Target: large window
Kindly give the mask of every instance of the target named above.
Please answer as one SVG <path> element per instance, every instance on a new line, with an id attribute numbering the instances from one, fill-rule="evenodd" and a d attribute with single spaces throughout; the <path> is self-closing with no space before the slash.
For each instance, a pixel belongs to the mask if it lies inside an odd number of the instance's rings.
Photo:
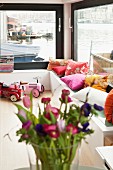
<path id="1" fill-rule="evenodd" d="M 104 0 L 102 5 L 100 0 L 98 2 L 98 4 L 96 1 L 92 3 L 90 0 L 88 0 L 86 4 L 83 2 L 75 4 L 72 6 L 73 16 L 74 32 L 73 37 L 73 41 L 74 45 L 72 51 L 73 49 L 73 55 L 75 60 L 82 61 L 89 61 L 91 53 L 111 53 L 111 52 L 113 49 L 113 4 L 105 4 L 108 2 L 104 2 Z"/>
<path id="2" fill-rule="evenodd" d="M 1 44 L 0 49 L 1 55 L 9 55 L 7 54 L 14 56 L 15 68 L 16 69 L 30 69 L 41 68 L 41 65 L 48 62 L 49 58 L 62 58 L 63 56 L 63 5 L 50 5 L 26 4 L 5 4 L 0 9 L 1 21 L 1 25 L 3 25 L 4 26 L 0 29 L 1 39 Z"/>

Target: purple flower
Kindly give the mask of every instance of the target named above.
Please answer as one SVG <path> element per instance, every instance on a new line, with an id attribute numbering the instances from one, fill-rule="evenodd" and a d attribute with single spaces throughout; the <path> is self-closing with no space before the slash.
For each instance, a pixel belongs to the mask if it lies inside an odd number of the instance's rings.
<path id="1" fill-rule="evenodd" d="M 91 109 L 91 105 L 88 103 L 86 103 L 82 105 L 81 110 L 82 111 L 84 112 L 84 116 L 87 116 L 85 117 L 89 116 Z"/>
<path id="2" fill-rule="evenodd" d="M 82 125 L 84 130 L 89 126 L 89 122 L 87 122 Z"/>
<path id="3" fill-rule="evenodd" d="M 23 123 L 22 128 L 26 129 L 27 131 L 29 129 L 32 123 L 29 119 L 27 122 Z"/>
<path id="4" fill-rule="evenodd" d="M 47 135 L 46 134 L 44 131 L 43 126 L 42 124 L 37 124 L 35 127 L 36 132 L 40 135 L 43 136 Z"/>
<path id="5" fill-rule="evenodd" d="M 94 108 L 99 111 L 102 111 L 103 109 L 103 107 L 96 104 L 94 104 Z"/>

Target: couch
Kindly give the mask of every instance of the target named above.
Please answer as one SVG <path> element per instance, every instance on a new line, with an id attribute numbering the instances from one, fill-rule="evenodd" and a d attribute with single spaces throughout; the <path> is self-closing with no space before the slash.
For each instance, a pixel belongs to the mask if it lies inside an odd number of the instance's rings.
<path id="1" fill-rule="evenodd" d="M 49 71 L 44 69 L 40 70 L 24 70 L 20 71 L 17 70 L 11 73 L 0 73 L 0 81 L 6 83 L 4 84 L 9 84 L 13 82 L 24 81 L 31 82 L 35 81 L 33 78 L 38 76 L 39 78 L 39 82 L 44 85 L 46 91 L 47 90 L 51 90 L 53 99 L 54 99 L 54 103 L 55 105 L 57 104 L 58 106 L 58 99 L 61 93 L 61 90 L 65 88 L 70 90 L 73 101 L 81 105 L 85 98 L 87 92 L 90 91 L 89 96 L 89 103 L 94 104 L 94 103 L 104 106 L 105 101 L 107 96 L 107 93 L 90 87 L 88 87 L 78 91 L 79 92 L 75 92 L 68 87 L 53 71 Z M 95 133 L 90 136 L 87 140 L 89 144 L 84 146 L 88 149 L 90 149 L 90 150 L 92 157 L 93 164 L 96 166 L 102 167 L 102 164 L 100 164 L 100 160 L 97 155 L 95 149 L 98 146 L 104 146 L 104 139 L 106 135 L 108 135 L 112 134 L 113 130 L 113 126 L 109 125 L 110 126 L 106 126 L 105 119 L 104 115 L 100 115 L 99 117 L 92 117 L 91 124 L 92 127 L 95 131 Z"/>

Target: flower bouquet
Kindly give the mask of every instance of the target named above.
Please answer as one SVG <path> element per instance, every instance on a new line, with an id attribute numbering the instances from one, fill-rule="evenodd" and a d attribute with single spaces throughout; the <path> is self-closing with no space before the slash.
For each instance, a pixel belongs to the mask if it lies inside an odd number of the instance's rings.
<path id="1" fill-rule="evenodd" d="M 18 109 L 18 111 L 17 115 L 20 120 L 22 123 L 22 127 L 17 131 L 17 135 L 20 135 L 19 142 L 23 142 L 24 141 L 32 146 L 35 152 L 36 156 L 36 170 L 40 170 L 40 166 L 39 163 L 41 163 L 41 170 L 69 170 L 71 169 L 71 165 L 76 155 L 78 147 L 82 140 L 82 139 L 86 139 L 86 136 L 91 134 L 95 131 L 89 127 L 89 123 L 91 119 L 92 115 L 97 115 L 96 109 L 100 111 L 104 109 L 102 107 L 95 104 L 92 106 L 88 103 L 87 102 L 87 95 L 86 98 L 86 102 L 81 105 L 83 106 L 80 107 L 74 103 L 73 104 L 72 100 L 69 95 L 70 95 L 70 91 L 65 89 L 62 92 L 60 99 L 59 97 L 60 103 L 61 103 L 59 108 L 51 106 L 51 98 L 42 98 L 41 101 L 44 107 L 42 109 L 38 104 L 38 112 L 36 117 L 33 113 L 33 103 L 32 94 L 29 95 L 31 96 L 24 96 L 23 99 L 23 106 L 16 104 L 15 104 Z"/>

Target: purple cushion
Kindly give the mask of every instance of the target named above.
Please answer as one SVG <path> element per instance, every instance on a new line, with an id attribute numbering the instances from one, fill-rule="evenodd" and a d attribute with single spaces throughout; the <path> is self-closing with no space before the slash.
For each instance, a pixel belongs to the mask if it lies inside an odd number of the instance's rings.
<path id="1" fill-rule="evenodd" d="M 83 74 L 72 74 L 74 75 L 70 75 L 62 77 L 61 79 L 65 84 L 66 82 L 66 84 L 70 89 L 75 90 L 79 90 L 83 88 L 84 87 L 85 75 Z"/>

